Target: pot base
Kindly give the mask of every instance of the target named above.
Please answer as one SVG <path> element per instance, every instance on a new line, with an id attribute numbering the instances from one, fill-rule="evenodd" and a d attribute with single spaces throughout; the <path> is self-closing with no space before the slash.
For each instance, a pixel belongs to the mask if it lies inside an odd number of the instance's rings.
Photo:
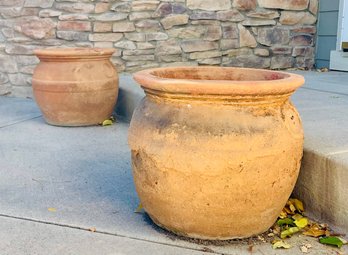
<path id="1" fill-rule="evenodd" d="M 269 228 L 268 228 L 263 231 L 251 235 L 241 236 L 231 236 L 225 237 L 213 236 L 215 237 L 209 236 L 201 235 L 194 233 L 187 233 L 181 232 L 177 230 L 171 229 L 163 225 L 157 221 L 154 217 L 147 213 L 150 218 L 153 222 L 155 224 L 159 227 L 171 233 L 180 237 L 183 237 L 193 239 L 197 239 L 211 241 L 225 241 L 232 240 L 249 238 L 255 236 L 259 235 L 266 232 Z"/>

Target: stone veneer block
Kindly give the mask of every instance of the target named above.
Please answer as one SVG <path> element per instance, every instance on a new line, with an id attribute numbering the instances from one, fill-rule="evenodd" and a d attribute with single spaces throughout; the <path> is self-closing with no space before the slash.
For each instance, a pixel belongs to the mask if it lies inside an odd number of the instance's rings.
<path id="1" fill-rule="evenodd" d="M 279 21 L 281 24 L 286 25 L 294 25 L 298 24 L 305 25 L 310 25 L 315 24 L 317 19 L 316 18 L 315 16 L 308 12 L 300 12 L 286 11 L 282 11 L 281 14 Z"/>
<path id="2" fill-rule="evenodd" d="M 187 0 L 187 5 L 189 9 L 196 10 L 196 9 L 212 11 L 227 10 L 231 8 L 231 1 L 229 0 Z"/>
<path id="3" fill-rule="evenodd" d="M 292 10 L 303 10 L 307 8 L 309 3 L 309 0 L 258 0 L 259 6 L 265 8 L 279 9 Z"/>
<path id="4" fill-rule="evenodd" d="M 184 52 L 188 53 L 193 52 L 198 52 L 202 51 L 213 50 L 218 48 L 218 44 L 215 42 L 211 42 L 199 40 L 190 40 L 188 41 L 183 41 L 181 45 L 182 48 Z"/>
<path id="5" fill-rule="evenodd" d="M 171 15 L 164 18 L 161 21 L 162 26 L 166 29 L 168 29 L 174 26 L 179 25 L 183 25 L 188 23 L 189 17 L 187 14 L 179 14 L 177 15 Z"/>

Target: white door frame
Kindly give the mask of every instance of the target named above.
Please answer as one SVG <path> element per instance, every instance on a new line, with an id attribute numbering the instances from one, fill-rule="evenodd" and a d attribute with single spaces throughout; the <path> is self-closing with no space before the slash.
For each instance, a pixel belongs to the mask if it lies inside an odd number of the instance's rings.
<path id="1" fill-rule="evenodd" d="M 342 47 L 342 42 L 348 42 L 348 0 L 340 0 L 338 23 L 337 40 L 336 49 L 337 51 L 341 51 L 342 50 L 341 45 Z"/>

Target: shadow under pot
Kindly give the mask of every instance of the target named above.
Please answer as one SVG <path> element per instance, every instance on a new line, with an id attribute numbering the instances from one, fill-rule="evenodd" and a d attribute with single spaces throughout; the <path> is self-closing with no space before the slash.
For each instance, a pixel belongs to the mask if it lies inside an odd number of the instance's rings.
<path id="1" fill-rule="evenodd" d="M 116 102 L 118 94 L 118 75 L 116 70 L 110 59 L 115 49 L 87 48 L 49 48 L 51 49 L 36 50 L 35 54 L 41 60 L 34 71 L 32 82 L 33 91 L 35 99 L 47 123 L 52 125 L 63 126 L 85 126 L 98 124 L 109 118 L 113 112 Z"/>
<path id="2" fill-rule="evenodd" d="M 146 70 L 134 74 L 135 79 L 145 91 L 146 96 L 136 108 L 130 126 L 128 142 L 131 149 L 133 174 L 137 192 L 145 210 L 156 224 L 179 235 L 195 238 L 219 240 L 249 237 L 267 231 L 276 220 L 290 196 L 298 177 L 303 150 L 303 131 L 299 115 L 290 100 L 291 94 L 304 83 L 303 77 L 295 74 L 265 70 L 217 67 L 172 67 Z"/>

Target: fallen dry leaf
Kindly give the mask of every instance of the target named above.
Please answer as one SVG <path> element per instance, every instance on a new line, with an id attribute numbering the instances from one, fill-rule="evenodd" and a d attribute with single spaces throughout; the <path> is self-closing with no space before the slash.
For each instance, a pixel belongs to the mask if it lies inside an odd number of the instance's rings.
<path id="1" fill-rule="evenodd" d="M 282 248 L 287 249 L 291 248 L 291 245 L 286 242 L 282 240 L 275 240 L 272 244 L 272 248 L 275 249 L 277 249 Z"/>
<path id="2" fill-rule="evenodd" d="M 141 203 L 140 203 L 134 212 L 137 213 L 141 213 L 143 209 L 143 207 Z"/>
<path id="3" fill-rule="evenodd" d="M 49 212 L 56 212 L 58 210 L 56 208 L 50 207 L 48 209 Z"/>
<path id="4" fill-rule="evenodd" d="M 106 120 L 105 119 L 102 123 L 102 126 L 108 126 L 113 124 L 113 121 L 109 119 Z"/>
<path id="5" fill-rule="evenodd" d="M 283 209 L 279 216 L 279 218 L 283 219 L 286 218 L 287 218 L 287 214 L 285 210 Z"/>
<path id="6" fill-rule="evenodd" d="M 296 214 L 292 216 L 291 215 L 292 219 L 297 220 L 301 219 L 302 217 L 303 219 L 303 215 L 299 214 Z"/>
<path id="7" fill-rule="evenodd" d="M 87 229 L 92 232 L 96 232 L 96 228 L 94 227 Z"/>
<path id="8" fill-rule="evenodd" d="M 297 199 L 291 198 L 293 199 L 289 199 L 289 200 L 295 207 L 299 212 L 304 212 L 304 207 L 302 201 L 301 201 Z"/>
<path id="9" fill-rule="evenodd" d="M 315 237 L 319 237 L 327 234 L 326 231 L 327 231 L 326 229 L 322 229 L 317 223 L 312 223 L 303 233 L 303 235 Z"/>
<path id="10" fill-rule="evenodd" d="M 317 72 L 329 72 L 329 69 L 325 67 L 326 68 L 321 68 L 317 69 Z"/>

